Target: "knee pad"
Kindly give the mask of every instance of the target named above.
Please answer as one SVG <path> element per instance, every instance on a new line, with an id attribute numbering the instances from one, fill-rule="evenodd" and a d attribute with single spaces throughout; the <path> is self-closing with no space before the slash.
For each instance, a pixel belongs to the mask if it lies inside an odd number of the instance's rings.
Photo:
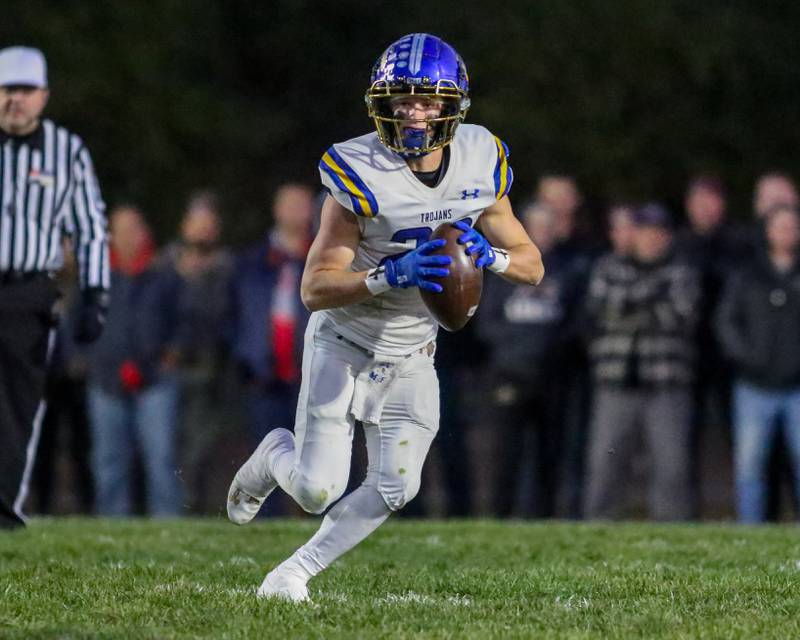
<path id="1" fill-rule="evenodd" d="M 335 483 L 328 483 L 312 480 L 304 476 L 296 476 L 293 485 L 293 490 L 292 494 L 295 500 L 302 509 L 307 512 L 313 514 L 321 514 L 334 502 L 340 498 L 346 487 L 344 486 L 339 486 Z"/>

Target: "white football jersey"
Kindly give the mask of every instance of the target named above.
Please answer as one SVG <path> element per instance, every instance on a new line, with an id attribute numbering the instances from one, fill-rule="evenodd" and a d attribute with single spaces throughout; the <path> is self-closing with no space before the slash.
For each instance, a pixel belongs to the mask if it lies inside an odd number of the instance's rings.
<path id="1" fill-rule="evenodd" d="M 403 158 L 383 145 L 375 132 L 334 145 L 324 154 L 319 166 L 323 185 L 338 202 L 357 215 L 361 238 L 352 266 L 353 271 L 363 271 L 378 266 L 382 260 L 405 253 L 426 241 L 438 226 L 464 219 L 474 224 L 485 209 L 508 193 L 514 176 L 508 163 L 508 150 L 504 143 L 481 125 L 460 124 L 450 145 L 450 159 L 446 172 L 437 186 L 430 188 L 415 177 Z M 397 356 L 410 354 L 435 338 L 438 324 L 424 304 L 417 287 L 393 289 L 360 303 L 323 311 L 342 336 L 377 354 Z"/>

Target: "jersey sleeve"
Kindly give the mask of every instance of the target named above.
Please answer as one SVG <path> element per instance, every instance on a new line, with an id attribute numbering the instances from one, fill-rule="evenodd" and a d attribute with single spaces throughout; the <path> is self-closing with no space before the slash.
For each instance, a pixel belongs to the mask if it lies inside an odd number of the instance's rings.
<path id="1" fill-rule="evenodd" d="M 357 215 L 369 218 L 376 216 L 379 210 L 376 198 L 365 182 L 339 152 L 332 145 L 323 155 L 319 167 L 322 184 L 333 197 L 343 206 Z"/>
<path id="2" fill-rule="evenodd" d="M 508 194 L 511 188 L 513 181 L 513 172 L 508 161 L 510 154 L 508 147 L 499 137 L 493 136 L 497 154 L 493 177 L 494 182 L 495 196 L 498 201 Z"/>
<path id="3" fill-rule="evenodd" d="M 92 161 L 88 150 L 77 136 L 73 136 L 73 145 L 79 150 L 75 155 L 72 173 L 74 184 L 74 190 L 72 196 L 71 216 L 65 219 L 65 225 L 73 232 L 74 250 L 79 269 L 79 281 L 82 288 L 100 288 L 108 291 L 110 284 L 110 266 L 107 224 L 105 213 L 105 204 L 102 198 L 99 185 Z"/>

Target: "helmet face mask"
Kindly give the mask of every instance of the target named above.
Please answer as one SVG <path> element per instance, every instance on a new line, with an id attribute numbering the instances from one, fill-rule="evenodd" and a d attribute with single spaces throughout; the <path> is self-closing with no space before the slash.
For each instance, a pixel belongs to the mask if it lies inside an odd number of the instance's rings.
<path id="1" fill-rule="evenodd" d="M 467 73 L 463 62 L 457 52 L 439 38 L 425 34 L 409 34 L 391 45 L 381 56 L 374 67 L 370 86 L 365 95 L 369 116 L 373 119 L 380 141 L 387 147 L 404 157 L 421 157 L 452 142 L 457 127 L 465 118 L 469 106 Z M 397 104 L 422 105 L 415 110 L 424 112 L 424 118 L 412 118 L 397 108 Z"/>

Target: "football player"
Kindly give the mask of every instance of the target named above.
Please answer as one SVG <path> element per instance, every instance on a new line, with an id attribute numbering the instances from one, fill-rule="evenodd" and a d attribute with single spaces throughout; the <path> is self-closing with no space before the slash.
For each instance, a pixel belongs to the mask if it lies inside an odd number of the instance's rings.
<path id="1" fill-rule="evenodd" d="M 507 195 L 513 179 L 506 145 L 482 126 L 462 124 L 469 106 L 467 71 L 459 53 L 438 37 L 416 32 L 399 39 L 383 52 L 373 69 L 365 101 L 377 131 L 329 147 L 319 164 L 321 179 L 329 194 L 322 209 L 321 225 L 308 256 L 301 287 L 302 302 L 313 312 L 305 336 L 301 388 L 293 433 L 285 428 L 272 429 L 234 477 L 226 503 L 230 520 L 240 525 L 252 520 L 268 495 L 279 486 L 309 513 L 327 513 L 317 534 L 265 577 L 257 595 L 300 601 L 308 599 L 308 581 L 361 541 L 417 494 L 424 460 L 439 426 L 439 388 L 433 362 L 437 324 L 421 299 L 419 289 L 442 290 L 433 278 L 447 277 L 450 257 L 430 254 L 446 241 L 428 239 L 439 225 L 453 223 L 463 231 L 459 241 L 468 253 L 477 255 L 477 264 L 517 283 L 538 284 L 545 273 L 540 254 L 513 213 Z M 354 422 L 363 423 L 368 451 L 368 473 L 362 485 L 340 501 L 349 477 Z"/>

